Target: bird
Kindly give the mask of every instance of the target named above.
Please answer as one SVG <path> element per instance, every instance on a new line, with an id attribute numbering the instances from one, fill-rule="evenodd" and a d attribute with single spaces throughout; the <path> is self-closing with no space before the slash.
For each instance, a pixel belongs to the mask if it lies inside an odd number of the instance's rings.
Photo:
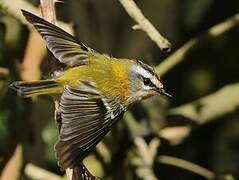
<path id="1" fill-rule="evenodd" d="M 111 129 L 113 125 L 122 119 L 124 112 L 134 103 L 155 95 L 163 95 L 171 98 L 171 95 L 166 92 L 159 76 L 154 69 L 154 68 L 139 60 L 122 58 L 115 58 L 106 54 L 102 54 L 90 48 L 62 29 L 55 25 L 23 9 L 21 13 L 25 16 L 26 20 L 32 24 L 45 41 L 46 45 L 49 50 L 59 62 L 65 65 L 64 69 L 54 72 L 50 78 L 42 80 L 26 81 L 15 81 L 9 86 L 18 92 L 16 93 L 23 97 L 31 97 L 43 95 L 48 95 L 58 97 L 59 108 L 58 109 L 59 122 L 60 126 L 59 133 L 59 138 L 55 146 L 56 155 L 58 160 L 58 165 L 64 170 L 68 168 L 73 169 L 86 157 Z"/>

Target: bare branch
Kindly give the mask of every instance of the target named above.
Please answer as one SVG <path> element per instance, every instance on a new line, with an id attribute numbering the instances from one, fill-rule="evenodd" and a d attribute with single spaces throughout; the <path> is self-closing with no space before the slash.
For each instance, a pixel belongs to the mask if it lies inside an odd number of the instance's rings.
<path id="1" fill-rule="evenodd" d="M 153 170 L 153 164 L 157 154 L 157 150 L 160 144 L 160 142 L 158 138 L 155 138 L 153 139 L 147 144 L 144 139 L 140 137 L 136 137 L 134 140 L 135 147 L 137 148 L 137 151 L 133 151 L 129 153 L 130 163 L 131 161 L 132 165 L 136 167 L 136 172 L 137 176 L 141 179 L 148 180 L 155 180 L 158 178 L 154 175 Z"/>
<path id="2" fill-rule="evenodd" d="M 0 1 L 0 7 L 1 7 L 7 12 L 13 16 L 18 19 L 24 24 L 25 24 L 31 28 L 30 24 L 25 20 L 24 16 L 22 16 L 21 11 L 19 10 L 24 9 L 28 11 L 29 11 L 34 14 L 39 14 L 40 10 L 34 6 L 26 0 L 3 0 L 5 1 Z M 73 31 L 72 27 L 68 24 L 65 23 L 61 21 L 57 21 L 60 27 L 61 27 L 65 30 L 70 33 L 74 32 Z M 52 22 L 53 19 L 54 21 L 54 18 L 52 18 L 52 20 L 50 18 L 50 22 Z M 46 6 L 44 0 L 42 0 L 44 3 L 44 7 Z M 61 1 L 55 0 L 55 2 L 59 2 Z M 44 16 L 48 16 L 47 14 Z M 49 17 L 51 16 L 53 15 L 49 15 Z"/>
<path id="3" fill-rule="evenodd" d="M 22 62 L 22 63 L 20 66 L 20 75 L 22 80 L 37 80 L 41 78 L 41 73 L 40 66 L 42 62 L 43 58 L 46 53 L 46 49 L 42 39 L 35 29 L 31 29 L 28 39 L 27 45 Z"/>
<path id="4" fill-rule="evenodd" d="M 232 112 L 238 108 L 239 104 L 239 83 L 235 83 L 237 84 L 228 85 L 224 87 L 218 91 L 205 97 L 199 99 L 195 101 L 181 106 L 176 108 L 174 108 L 169 111 L 170 115 L 181 115 L 188 118 L 193 120 L 194 121 L 199 124 L 202 124 L 221 116 Z"/>
<path id="5" fill-rule="evenodd" d="M 0 78 L 9 76 L 9 72 L 10 73 L 8 69 L 6 68 L 0 67 Z"/>
<path id="6" fill-rule="evenodd" d="M 185 44 L 180 48 L 172 54 L 156 67 L 156 71 L 161 75 L 164 75 L 176 65 L 186 59 L 186 54 L 193 50 L 196 47 L 201 46 L 203 47 L 205 43 L 209 41 L 210 39 L 217 38 L 223 35 L 228 31 L 233 28 L 239 25 L 239 13 L 235 15 L 227 20 L 212 27 L 206 32 L 203 34 L 197 37 L 192 39 Z"/>
<path id="7" fill-rule="evenodd" d="M 17 145 L 17 146 L 13 155 L 4 168 L 0 177 L 0 179 L 6 180 L 4 179 L 12 180 L 16 180 L 21 179 L 20 176 L 21 169 L 23 164 L 22 149 L 22 145 Z"/>
<path id="8" fill-rule="evenodd" d="M 169 127 L 161 129 L 159 132 L 160 137 L 161 137 L 168 140 L 169 141 L 171 145 L 176 145 L 181 143 L 184 138 L 188 136 L 191 131 L 191 127 L 189 126 L 179 126 L 174 127 Z"/>
<path id="9" fill-rule="evenodd" d="M 161 163 L 175 166 L 181 168 L 182 168 L 195 173 L 202 176 L 207 179 L 215 179 L 215 173 L 205 168 L 191 162 L 181 159 L 169 156 L 163 155 L 161 156 L 159 156 L 158 161 Z"/>
<path id="10" fill-rule="evenodd" d="M 222 88 L 216 92 L 207 96 L 201 98 L 195 101 L 169 110 L 168 117 L 173 116 L 181 116 L 196 122 L 198 124 L 204 124 L 209 122 L 217 118 L 230 113 L 234 111 L 238 108 L 239 104 L 239 83 L 235 83 L 237 84 L 228 85 Z M 181 143 L 189 134 L 192 128 L 189 124 L 184 126 L 176 127 L 169 127 L 161 129 L 159 133 L 160 136 L 166 139 L 173 145 Z"/>
<path id="11" fill-rule="evenodd" d="M 54 24 L 56 24 L 55 6 L 55 4 L 56 0 L 40 0 L 41 8 L 42 15 L 44 19 Z"/>
<path id="12" fill-rule="evenodd" d="M 25 0 L 2 0 L 4 1 L 0 1 L 0 6 L 7 12 L 13 16 L 18 19 L 24 24 L 29 25 L 25 19 L 22 15 L 20 9 L 21 11 L 21 8 L 27 9 L 29 11 L 35 14 L 37 14 L 39 13 L 39 9 L 35 7 L 27 1 Z"/>
<path id="13" fill-rule="evenodd" d="M 130 16 L 139 24 L 133 26 L 133 29 L 140 29 L 146 32 L 146 33 L 151 39 L 151 40 L 155 42 L 162 51 L 169 51 L 171 50 L 171 46 L 170 42 L 159 33 L 154 26 L 150 23 L 148 19 L 146 19 L 141 11 L 137 6 L 133 0 L 119 0 L 119 1 L 125 9 L 129 15 Z"/>
<path id="14" fill-rule="evenodd" d="M 27 176 L 31 178 L 30 179 L 44 180 L 48 179 L 49 180 L 61 180 L 63 179 L 59 176 L 51 172 L 36 166 L 34 164 L 28 163 L 26 166 L 24 171 Z"/>

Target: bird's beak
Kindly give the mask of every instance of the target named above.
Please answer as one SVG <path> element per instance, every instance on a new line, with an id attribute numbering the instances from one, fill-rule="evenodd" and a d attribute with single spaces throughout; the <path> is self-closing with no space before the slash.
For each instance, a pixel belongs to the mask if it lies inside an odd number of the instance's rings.
<path id="1" fill-rule="evenodd" d="M 162 88 L 160 89 L 159 89 L 156 91 L 160 94 L 170 98 L 173 98 L 173 96 L 168 93 Z"/>

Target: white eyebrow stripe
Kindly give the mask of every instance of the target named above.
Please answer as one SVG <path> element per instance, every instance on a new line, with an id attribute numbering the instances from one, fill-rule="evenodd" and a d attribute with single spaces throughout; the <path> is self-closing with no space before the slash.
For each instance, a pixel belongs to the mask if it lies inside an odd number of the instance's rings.
<path id="1" fill-rule="evenodd" d="M 135 71 L 139 74 L 146 78 L 151 78 L 153 75 L 149 72 L 145 70 L 145 69 L 140 66 L 136 65 L 135 67 Z"/>
<path id="2" fill-rule="evenodd" d="M 155 87 L 159 87 L 158 86 L 160 82 L 157 78 L 158 77 L 154 77 L 151 81 L 154 85 Z"/>

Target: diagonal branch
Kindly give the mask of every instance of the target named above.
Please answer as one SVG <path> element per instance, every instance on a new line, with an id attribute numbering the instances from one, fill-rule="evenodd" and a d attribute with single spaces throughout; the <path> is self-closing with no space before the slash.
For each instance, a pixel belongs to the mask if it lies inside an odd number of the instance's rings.
<path id="1" fill-rule="evenodd" d="M 0 179 L 4 180 L 5 179 L 15 180 L 20 179 L 21 175 L 20 172 L 22 167 L 23 161 L 23 152 L 22 145 L 18 144 L 16 148 L 14 153 L 2 171 L 0 177 Z"/>
<path id="2" fill-rule="evenodd" d="M 62 177 L 55 174 L 51 172 L 41 168 L 31 163 L 28 163 L 25 168 L 24 171 L 27 176 L 32 179 L 45 180 L 43 179 L 47 180 L 45 179 L 52 180 L 62 180 Z"/>
<path id="3" fill-rule="evenodd" d="M 8 12 L 8 14 L 9 14 L 20 20 L 22 23 L 27 25 L 30 27 L 31 27 L 30 25 L 25 19 L 22 15 L 20 10 L 23 8 L 24 9 L 31 12 L 31 13 L 35 14 L 39 14 L 39 9 L 34 6 L 26 0 L 2 0 L 4 1 L 0 1 L 0 8 L 3 8 L 4 11 Z M 72 33 L 73 31 L 71 26 L 61 21 L 58 21 L 59 26 L 61 27 L 68 32 Z M 40 0 L 44 2 L 44 7 L 47 6 L 46 2 L 48 1 Z M 54 2 L 62 2 L 58 0 L 57 0 Z M 44 14 L 44 16 L 48 16 L 47 14 Z M 53 15 L 49 15 L 49 18 L 51 16 L 53 17 Z M 50 18 L 50 22 L 52 22 L 51 20 Z M 52 7 L 51 4 L 50 6 Z M 53 19 L 55 18 L 51 18 Z"/>
<path id="4" fill-rule="evenodd" d="M 133 0 L 119 0 L 119 1 L 125 9 L 129 15 L 130 16 L 137 22 L 137 25 L 134 26 L 133 29 L 140 29 L 146 32 L 146 33 L 150 38 L 151 40 L 155 42 L 162 51 L 170 51 L 171 49 L 171 43 L 158 32 L 154 26 L 150 23 L 148 19 L 146 19 L 141 11 L 137 6 Z"/>
<path id="5" fill-rule="evenodd" d="M 237 109 L 239 105 L 239 83 L 235 83 L 237 84 L 228 85 L 222 88 L 218 91 L 214 93 L 199 99 L 195 101 L 181 106 L 176 108 L 174 108 L 169 111 L 170 115 L 180 115 L 188 118 L 195 121 L 195 122 L 199 124 L 203 124 L 223 115 L 230 113 Z"/>
<path id="6" fill-rule="evenodd" d="M 19 66 L 20 74 L 22 80 L 37 80 L 41 78 L 41 71 L 40 67 L 44 56 L 46 52 L 46 48 L 45 47 L 42 39 L 35 29 L 31 29 L 30 32 L 27 42 L 26 51 L 25 49 L 24 56 L 22 62 Z"/>
<path id="7" fill-rule="evenodd" d="M 194 173 L 204 177 L 205 178 L 211 180 L 211 179 L 215 179 L 216 176 L 215 173 L 205 168 L 191 162 L 181 159 L 174 157 L 164 155 L 160 155 L 162 156 L 159 156 L 158 161 L 161 163 L 171 165 L 188 170 L 189 171 L 194 172 Z"/>
<path id="8" fill-rule="evenodd" d="M 216 38 L 218 38 L 233 28 L 239 26 L 239 13 L 237 13 L 237 14 L 226 20 L 212 27 L 207 31 L 201 35 L 197 37 L 192 39 L 185 44 L 180 48 L 172 54 L 156 67 L 156 71 L 161 75 L 165 74 L 169 71 L 176 65 L 186 59 L 187 54 L 196 48 L 200 46 L 201 47 L 210 40 Z"/>
<path id="9" fill-rule="evenodd" d="M 168 118 L 173 117 L 182 117 L 194 121 L 198 124 L 204 124 L 209 122 L 217 118 L 230 113 L 236 110 L 239 106 L 239 82 L 234 84 L 228 85 L 222 88 L 216 92 L 189 103 L 169 110 Z M 188 125 L 181 127 L 169 127 L 165 128 L 160 131 L 160 136 L 168 140 L 173 144 L 179 144 L 184 138 L 188 136 L 192 128 L 192 127 Z"/>

